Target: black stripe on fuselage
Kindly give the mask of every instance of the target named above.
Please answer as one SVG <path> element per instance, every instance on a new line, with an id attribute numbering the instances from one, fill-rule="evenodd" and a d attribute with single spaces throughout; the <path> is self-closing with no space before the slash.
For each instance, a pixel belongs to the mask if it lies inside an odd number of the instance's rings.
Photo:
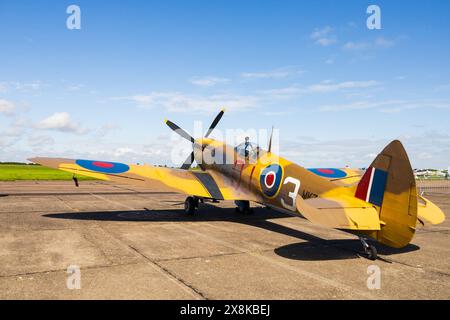
<path id="1" fill-rule="evenodd" d="M 213 199 L 222 200 L 224 200 L 223 196 L 216 182 L 215 181 L 209 174 L 205 173 L 197 172 L 193 171 L 194 176 L 198 179 L 207 190 L 210 194 Z"/>

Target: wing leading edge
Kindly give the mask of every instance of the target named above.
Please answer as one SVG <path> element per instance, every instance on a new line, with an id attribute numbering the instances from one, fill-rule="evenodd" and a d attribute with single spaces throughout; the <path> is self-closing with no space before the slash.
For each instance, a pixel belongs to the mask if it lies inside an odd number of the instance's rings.
<path id="1" fill-rule="evenodd" d="M 97 179 L 139 186 L 151 186 L 159 190 L 164 191 L 175 192 L 205 198 L 210 198 L 218 200 L 255 200 L 251 195 L 236 189 L 221 177 L 206 172 L 181 170 L 163 167 L 156 167 L 148 165 L 131 165 L 115 162 L 98 161 L 88 160 L 80 160 L 61 158 L 33 158 L 29 161 L 45 166 L 76 174 L 92 177 Z"/>

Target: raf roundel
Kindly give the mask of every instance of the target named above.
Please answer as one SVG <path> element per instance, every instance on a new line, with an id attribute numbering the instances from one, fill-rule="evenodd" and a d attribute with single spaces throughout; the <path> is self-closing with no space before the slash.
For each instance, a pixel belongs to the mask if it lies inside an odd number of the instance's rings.
<path id="1" fill-rule="evenodd" d="M 312 169 L 307 169 L 310 171 L 322 177 L 329 178 L 333 178 L 337 179 L 339 178 L 343 178 L 347 176 L 347 174 L 345 171 L 335 168 L 314 168 Z"/>
<path id="2" fill-rule="evenodd" d="M 271 164 L 262 170 L 260 176 L 260 184 L 263 194 L 267 197 L 272 198 L 276 196 L 280 188 L 283 174 L 283 170 L 281 166 L 277 164 Z"/>
<path id="3" fill-rule="evenodd" d="M 130 169 L 128 165 L 122 163 L 112 162 L 97 161 L 87 160 L 76 160 L 76 164 L 84 168 L 92 171 L 104 173 L 109 174 L 118 174 L 126 172 Z"/>

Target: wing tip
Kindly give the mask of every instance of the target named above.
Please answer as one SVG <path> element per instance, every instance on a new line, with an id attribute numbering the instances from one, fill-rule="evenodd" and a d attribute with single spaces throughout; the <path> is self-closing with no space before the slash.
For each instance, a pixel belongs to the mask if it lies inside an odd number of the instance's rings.
<path id="1" fill-rule="evenodd" d="M 33 157 L 31 158 L 27 158 L 27 161 L 34 163 L 39 163 L 37 161 L 40 159 L 37 157 Z"/>

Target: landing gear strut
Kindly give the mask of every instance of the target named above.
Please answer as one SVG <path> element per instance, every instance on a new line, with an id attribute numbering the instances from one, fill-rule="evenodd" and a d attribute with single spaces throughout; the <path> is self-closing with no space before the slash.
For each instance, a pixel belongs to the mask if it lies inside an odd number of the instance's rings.
<path id="1" fill-rule="evenodd" d="M 185 213 L 190 215 L 194 214 L 197 208 L 198 208 L 199 200 L 197 197 L 193 197 L 190 196 L 185 199 L 184 207 Z"/>
<path id="2" fill-rule="evenodd" d="M 368 259 L 372 260 L 376 260 L 377 258 L 377 252 L 376 247 L 367 243 L 365 238 L 361 237 L 359 238 L 363 246 L 363 247 Z"/>
<path id="3" fill-rule="evenodd" d="M 250 214 L 253 212 L 251 208 L 250 209 L 250 205 L 249 201 L 240 200 L 236 200 L 235 203 L 237 207 L 235 209 L 236 212 L 244 214 Z"/>

